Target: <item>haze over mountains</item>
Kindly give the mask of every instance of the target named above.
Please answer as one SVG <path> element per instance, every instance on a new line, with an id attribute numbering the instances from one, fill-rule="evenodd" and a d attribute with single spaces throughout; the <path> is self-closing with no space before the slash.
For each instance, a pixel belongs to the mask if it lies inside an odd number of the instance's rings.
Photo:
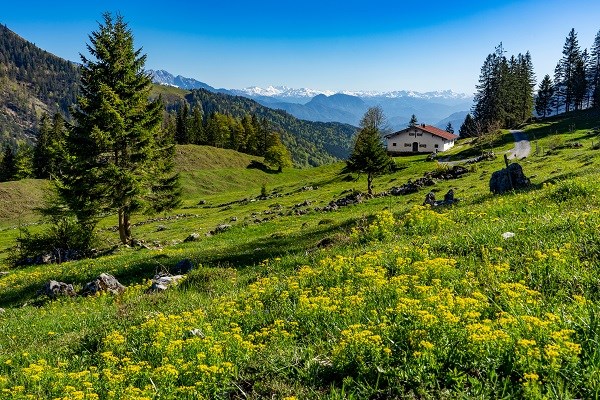
<path id="1" fill-rule="evenodd" d="M 473 102 L 472 96 L 448 90 L 422 93 L 411 91 L 393 91 L 387 92 L 365 91 L 349 91 L 337 92 L 304 88 L 297 89 L 280 86 L 270 86 L 264 89 L 256 86 L 242 89 L 218 89 L 196 79 L 173 75 L 165 70 L 151 71 L 155 83 L 170 85 L 186 89 L 205 89 L 210 91 L 248 97 L 267 107 L 285 110 L 298 118 L 313 121 L 346 123 L 356 126 L 369 106 L 381 105 L 387 117 L 391 129 L 400 129 L 406 126 L 414 113 L 421 122 L 445 128 L 449 121 L 457 131 Z"/>

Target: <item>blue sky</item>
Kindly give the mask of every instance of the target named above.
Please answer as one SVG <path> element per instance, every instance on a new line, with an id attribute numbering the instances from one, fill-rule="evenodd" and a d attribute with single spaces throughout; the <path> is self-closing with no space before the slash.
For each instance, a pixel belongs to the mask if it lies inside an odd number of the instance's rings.
<path id="1" fill-rule="evenodd" d="M 426 91 L 450 89 L 459 92 L 473 94 L 483 60 L 501 40 L 509 55 L 530 50 L 539 82 L 545 73 L 551 74 L 561 54 L 564 39 L 571 28 L 575 28 L 582 48 L 589 47 L 600 28 L 600 1 L 585 0 L 475 1 L 415 1 L 405 4 L 401 1 L 285 1 L 137 1 L 53 2 L 32 0 L 25 2 L 4 2 L 0 14 L 0 22 L 28 40 L 57 55 L 78 62 L 80 52 L 84 52 L 88 34 L 96 29 L 104 11 L 120 12 L 130 24 L 138 46 L 148 55 L 147 68 L 160 69 L 198 79 L 216 87 L 237 88 L 252 86 L 282 85 L 327 90 L 406 90 Z"/>

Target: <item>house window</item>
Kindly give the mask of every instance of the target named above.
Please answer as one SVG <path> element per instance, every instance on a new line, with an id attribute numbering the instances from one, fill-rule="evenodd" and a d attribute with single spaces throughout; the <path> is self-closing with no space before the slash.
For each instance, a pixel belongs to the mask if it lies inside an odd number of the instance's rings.
<path id="1" fill-rule="evenodd" d="M 425 148 L 428 146 L 425 144 L 419 144 L 419 147 Z"/>
<path id="2" fill-rule="evenodd" d="M 436 150 L 439 146 L 438 144 L 435 144 L 435 145 Z"/>
<path id="3" fill-rule="evenodd" d="M 391 144 L 393 145 L 391 146 L 396 147 L 397 145 L 397 143 L 395 142 Z"/>
<path id="4" fill-rule="evenodd" d="M 409 143 L 404 143 L 404 147 L 411 147 L 411 144 Z"/>
<path id="5" fill-rule="evenodd" d="M 409 136 L 415 136 L 415 134 L 416 133 L 413 132 L 409 133 Z"/>
<path id="6" fill-rule="evenodd" d="M 418 133 L 415 135 L 419 136 L 423 136 L 423 135 L 422 131 L 421 133 Z"/>

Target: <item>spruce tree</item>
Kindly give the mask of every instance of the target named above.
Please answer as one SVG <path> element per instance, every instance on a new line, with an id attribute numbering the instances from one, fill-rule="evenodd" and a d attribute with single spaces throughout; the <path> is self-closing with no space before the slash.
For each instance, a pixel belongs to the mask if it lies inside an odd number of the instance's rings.
<path id="1" fill-rule="evenodd" d="M 385 119 L 380 107 L 371 107 L 365 114 L 361 122 L 361 127 L 356 136 L 351 154 L 347 161 L 346 170 L 352 172 L 363 173 L 367 174 L 367 188 L 368 194 L 372 194 L 372 181 L 375 176 L 389 172 L 393 166 L 393 162 L 389 156 L 381 141 L 381 129 L 384 127 Z"/>
<path id="2" fill-rule="evenodd" d="M 41 179 L 53 178 L 60 173 L 65 161 L 65 149 L 67 132 L 66 131 L 64 118 L 57 112 L 50 123 L 48 115 L 42 116 L 40 131 L 36 144 L 33 151 L 33 161 L 35 176 Z"/>
<path id="3" fill-rule="evenodd" d="M 154 208 L 148 202 L 169 193 L 176 197 L 176 179 L 171 172 L 172 148 L 162 136 L 161 125 L 163 107 L 160 99 L 150 102 L 149 97 L 152 86 L 150 77 L 144 70 L 146 56 L 141 54 L 141 49 L 135 50 L 133 34 L 121 15 L 114 17 L 106 12 L 98 29 L 89 36 L 90 44 L 86 46 L 92 58 L 82 56 L 80 96 L 73 110 L 74 127 L 67 140 L 67 147 L 69 160 L 66 171 L 58 178 L 58 193 L 86 229 L 93 229 L 102 213 L 116 212 L 118 216 L 118 230 L 122 244 L 132 244 L 131 219 L 132 213 Z M 156 188 L 156 182 L 161 182 L 160 188 Z"/>
<path id="4" fill-rule="evenodd" d="M 417 125 L 418 121 L 416 115 L 414 114 L 413 113 L 409 122 L 409 127 L 413 127 Z"/>
<path id="5" fill-rule="evenodd" d="M 3 152 L 2 157 L 0 161 L 0 182 L 10 181 L 16 179 L 17 168 L 16 167 L 16 156 L 15 152 L 12 147 L 9 143 L 5 143 Z"/>
<path id="6" fill-rule="evenodd" d="M 577 66 L 581 60 L 581 53 L 576 33 L 574 29 L 571 29 L 566 39 L 563 48 L 563 56 L 559 62 L 560 68 L 557 69 L 557 77 L 564 95 L 564 100 L 565 112 L 572 110 L 575 105 L 575 92 L 580 76 L 581 69 Z"/>
<path id="7" fill-rule="evenodd" d="M 451 123 L 452 122 L 448 122 L 447 127 L 446 125 L 445 131 L 450 133 L 454 134 L 454 129 Z"/>
<path id="8" fill-rule="evenodd" d="M 590 90 L 592 94 L 592 106 L 596 108 L 600 108 L 600 30 L 596 35 L 593 44 L 591 48 L 590 71 Z"/>
<path id="9" fill-rule="evenodd" d="M 29 178 L 34 178 L 33 148 L 28 145 L 20 145 L 15 156 L 15 170 L 14 179 L 19 180 Z"/>
<path id="10" fill-rule="evenodd" d="M 474 119 L 470 113 L 465 116 L 464 121 L 459 130 L 459 135 L 464 138 L 467 137 L 475 137 L 479 135 L 479 132 L 477 128 L 477 125 Z"/>
<path id="11" fill-rule="evenodd" d="M 551 79 L 549 75 L 545 75 L 539 87 L 538 94 L 535 100 L 535 105 L 536 113 L 540 116 L 544 118 L 552 112 L 552 99 L 554 96 L 554 87 Z"/>

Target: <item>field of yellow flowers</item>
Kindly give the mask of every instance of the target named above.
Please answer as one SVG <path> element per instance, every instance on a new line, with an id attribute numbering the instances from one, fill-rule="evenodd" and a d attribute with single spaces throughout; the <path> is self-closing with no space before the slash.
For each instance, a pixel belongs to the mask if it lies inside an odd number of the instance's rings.
<path id="1" fill-rule="evenodd" d="M 582 195 L 595 200 L 600 189 L 596 183 L 577 179 L 498 199 L 483 198 L 468 208 L 438 210 L 417 206 L 397 216 L 385 209 L 350 231 L 351 243 L 339 251 L 307 256 L 268 259 L 256 267 L 263 272 L 249 279 L 235 269 L 219 268 L 220 278 L 233 290 L 194 291 L 194 282 L 204 282 L 209 278 L 192 273 L 176 292 L 147 299 L 146 283 L 130 286 L 122 297 L 101 296 L 89 299 L 63 300 L 42 306 L 38 312 L 57 318 L 68 310 L 75 315 L 63 315 L 65 325 L 75 324 L 80 310 L 83 319 L 111 308 L 127 317 L 128 307 L 140 307 L 128 322 L 107 331 L 78 355 L 37 351 L 34 343 L 14 347 L 3 343 L 27 337 L 26 326 L 8 320 L 19 317 L 16 310 L 0 315 L 0 343 L 14 350 L 0 353 L 0 397 L 4 399 L 177 399 L 248 398 L 392 398 L 593 398 L 600 392 L 598 273 L 600 210 L 595 201 L 579 204 Z M 67 327 L 61 333 L 49 330 L 43 334 L 54 341 L 76 329 Z M 189 302 L 163 313 L 158 302 Z M 514 237 L 503 239 L 504 230 L 514 232 Z M 46 344 L 48 339 L 28 338 Z"/>

